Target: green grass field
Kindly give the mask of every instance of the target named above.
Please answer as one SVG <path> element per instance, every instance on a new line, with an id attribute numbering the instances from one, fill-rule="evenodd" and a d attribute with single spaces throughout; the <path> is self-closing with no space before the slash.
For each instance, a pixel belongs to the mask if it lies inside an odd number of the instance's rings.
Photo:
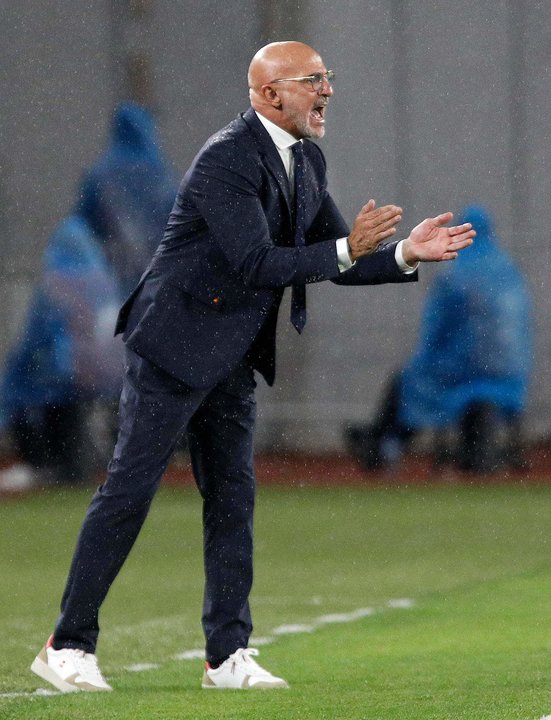
<path id="1" fill-rule="evenodd" d="M 201 660 L 175 660 L 175 654 L 202 647 L 200 624 L 202 581 L 199 496 L 193 491 L 164 489 L 158 496 L 146 526 L 104 606 L 98 656 L 115 693 L 44 697 L 32 694 L 46 685 L 27 668 L 51 630 L 77 531 L 88 500 L 89 491 L 52 491 L 0 504 L 1 573 L 0 578 L 0 718 L 112 720 L 251 718 L 266 720 L 302 719 L 429 720 L 537 720 L 551 713 L 551 486 L 315 489 L 297 487 L 260 489 L 256 517 L 256 577 L 252 600 L 256 637 L 271 637 L 273 642 L 261 647 L 260 662 L 290 681 L 290 691 L 212 692 L 200 690 Z M 374 613 L 350 622 L 320 622 L 321 616 L 349 613 L 371 607 Z M 276 634 L 274 628 L 304 624 L 303 632 Z M 402 607 L 391 600 L 414 598 L 414 607 Z M 158 667 L 138 672 L 128 669 L 144 662 Z"/>

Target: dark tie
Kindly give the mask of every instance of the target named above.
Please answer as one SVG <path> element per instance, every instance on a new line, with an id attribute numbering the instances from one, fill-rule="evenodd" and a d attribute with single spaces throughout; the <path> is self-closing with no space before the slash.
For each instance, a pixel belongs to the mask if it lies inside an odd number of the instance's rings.
<path id="1" fill-rule="evenodd" d="M 295 246 L 298 247 L 305 245 L 304 226 L 305 198 L 304 175 L 304 158 L 302 142 L 299 141 L 291 147 L 294 160 L 294 168 L 295 190 L 294 200 L 295 204 L 295 232 L 294 236 Z M 305 285 L 292 285 L 291 312 L 290 319 L 297 332 L 301 334 L 306 322 L 306 292 Z"/>

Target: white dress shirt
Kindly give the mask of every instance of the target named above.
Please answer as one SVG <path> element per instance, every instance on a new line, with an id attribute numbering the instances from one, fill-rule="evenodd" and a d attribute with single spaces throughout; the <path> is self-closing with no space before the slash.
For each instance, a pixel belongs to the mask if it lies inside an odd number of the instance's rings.
<path id="1" fill-rule="evenodd" d="M 277 125 L 257 112 L 257 117 L 265 128 L 273 141 L 280 156 L 289 179 L 291 194 L 294 195 L 294 160 L 292 154 L 291 148 L 297 141 L 297 139 Z M 348 238 L 344 237 L 336 240 L 336 248 L 339 271 L 343 272 L 351 268 L 354 264 L 349 255 Z M 407 264 L 403 257 L 402 248 L 403 240 L 396 245 L 395 256 L 398 267 L 405 274 L 413 273 L 418 267 L 419 262 L 413 267 Z"/>

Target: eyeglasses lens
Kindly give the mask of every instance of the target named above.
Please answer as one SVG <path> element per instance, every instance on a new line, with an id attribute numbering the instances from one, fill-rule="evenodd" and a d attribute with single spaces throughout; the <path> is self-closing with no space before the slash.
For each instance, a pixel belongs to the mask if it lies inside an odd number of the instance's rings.
<path id="1" fill-rule="evenodd" d="M 311 79 L 311 83 L 312 87 L 315 92 L 319 92 L 323 87 L 325 79 L 330 85 L 334 81 L 335 75 L 335 71 L 329 71 L 325 74 L 317 73 L 313 75 Z"/>

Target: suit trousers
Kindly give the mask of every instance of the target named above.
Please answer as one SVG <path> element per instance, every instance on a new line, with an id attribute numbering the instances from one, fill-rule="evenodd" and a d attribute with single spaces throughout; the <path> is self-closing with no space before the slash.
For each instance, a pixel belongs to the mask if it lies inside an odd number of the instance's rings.
<path id="1" fill-rule="evenodd" d="M 248 599 L 252 583 L 252 543 L 255 484 L 253 460 L 253 435 L 256 413 L 254 372 L 244 361 L 216 386 L 205 390 L 192 389 L 127 348 L 124 380 L 120 404 L 119 433 L 106 481 L 96 492 L 87 511 L 76 546 L 54 634 L 54 648 L 78 648 L 94 653 L 99 631 L 99 609 L 138 535 L 175 446 L 183 432 L 187 431 L 195 479 L 203 500 L 205 587 L 202 621 L 206 639 L 206 658 L 211 661 L 222 658 L 247 645 L 252 628 Z"/>

